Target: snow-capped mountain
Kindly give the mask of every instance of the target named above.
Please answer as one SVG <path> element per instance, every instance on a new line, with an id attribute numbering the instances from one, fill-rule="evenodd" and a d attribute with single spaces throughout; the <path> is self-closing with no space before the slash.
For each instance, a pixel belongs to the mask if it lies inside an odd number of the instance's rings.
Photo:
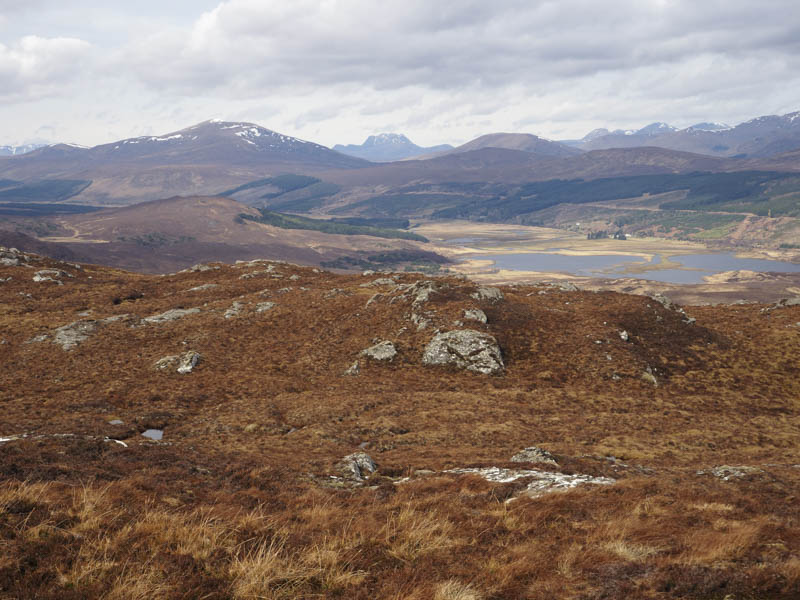
<path id="1" fill-rule="evenodd" d="M 723 123 L 709 122 L 701 122 L 703 123 L 698 123 L 686 128 L 687 130 L 708 131 L 722 131 L 727 130 L 733 128 L 731 126 Z"/>
<path id="2" fill-rule="evenodd" d="M 26 144 L 24 145 L 12 146 L 10 145 L 0 146 L 0 156 L 16 156 L 28 153 L 44 146 L 46 144 Z"/>
<path id="3" fill-rule="evenodd" d="M 413 143 L 409 138 L 402 134 L 392 133 L 383 133 L 375 135 L 370 135 L 362 145 L 336 145 L 333 149 L 344 154 L 376 162 L 386 162 L 405 159 L 452 149 L 452 146 L 447 144 L 430 147 L 421 147 Z"/>
<path id="4" fill-rule="evenodd" d="M 635 131 L 596 129 L 580 140 L 567 142 L 571 145 L 586 150 L 651 146 L 716 156 L 759 158 L 771 156 L 800 148 L 800 111 L 782 115 L 771 115 L 755 118 L 733 127 L 723 123 L 702 122 L 683 129 L 678 129 L 665 123 L 654 123 Z"/>
<path id="5" fill-rule="evenodd" d="M 64 144 L 43 147 L 23 155 L 0 158 L 0 178 L 28 181 L 47 178 L 91 180 L 92 184 L 82 195 L 82 200 L 88 202 L 122 204 L 129 202 L 156 199 L 178 194 L 182 195 L 215 193 L 254 179 L 288 173 L 311 173 L 333 169 L 349 169 L 367 166 L 368 162 L 336 152 L 324 146 L 273 131 L 252 123 L 218 121 L 214 120 L 160 135 L 135 137 L 87 148 Z"/>

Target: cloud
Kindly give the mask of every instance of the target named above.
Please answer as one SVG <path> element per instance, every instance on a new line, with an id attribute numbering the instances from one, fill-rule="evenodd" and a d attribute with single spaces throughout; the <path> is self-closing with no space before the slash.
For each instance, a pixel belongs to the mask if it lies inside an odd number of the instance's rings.
<path id="1" fill-rule="evenodd" d="M 80 0 L 91 20 L 51 0 L 37 0 L 40 8 L 27 22 L 39 35 L 0 47 L 0 98 L 8 102 L 79 91 L 99 111 L 114 116 L 93 127 L 96 117 L 86 116 L 78 131 L 137 131 L 144 121 L 156 131 L 168 131 L 214 115 L 250 120 L 324 143 L 360 141 L 370 133 L 401 127 L 419 143 L 459 142 L 489 131 L 519 129 L 551 137 L 581 135 L 598 126 L 633 127 L 663 119 L 679 126 L 706 120 L 737 122 L 754 116 L 800 109 L 800 37 L 796 33 L 796 0 L 604 0 L 436 0 L 294 0 L 290 2 L 185 0 L 161 9 L 155 0 L 136 5 L 136 27 L 117 28 L 134 19 L 132 10 Z M 58 35 L 77 31 L 94 45 Z M 24 9 L 26 2 L 0 0 L 0 5 Z M 0 117 L 8 121 L 9 110 L 0 109 Z"/>
<path id="2" fill-rule="evenodd" d="M 36 36 L 27 36 L 10 46 L 0 45 L 0 99 L 11 102 L 32 100 L 57 93 L 70 84 L 80 75 L 82 69 L 89 57 L 91 45 L 82 40 L 73 38 L 44 38 Z"/>
<path id="3" fill-rule="evenodd" d="M 545 86 L 608 71 L 619 72 L 645 65 L 676 64 L 699 55 L 745 55 L 751 52 L 788 51 L 800 45 L 793 22 L 750 2 L 708 2 L 623 0 L 614 3 L 579 0 L 553 2 L 507 1 L 498 5 L 481 1 L 439 2 L 416 0 L 377 3 L 363 0 L 296 0 L 290 3 L 268 3 L 252 0 L 231 0 L 200 16 L 188 30 L 159 32 L 128 47 L 120 57 L 145 84 L 188 94 L 220 89 L 246 95 L 286 87 L 355 84 L 385 91 L 418 85 L 433 89 L 492 88 L 535 78 Z M 767 5 L 791 9 L 791 2 L 765 0 Z"/>

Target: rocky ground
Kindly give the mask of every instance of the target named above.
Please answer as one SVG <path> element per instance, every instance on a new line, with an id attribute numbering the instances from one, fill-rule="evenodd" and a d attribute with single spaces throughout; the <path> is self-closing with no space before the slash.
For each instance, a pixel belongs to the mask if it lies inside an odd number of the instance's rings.
<path id="1" fill-rule="evenodd" d="M 148 276 L 107 268 L 65 263 L 3 248 L 0 258 L 0 598 L 433 598 L 444 600 L 531 598 L 797 598 L 800 594 L 800 362 L 800 304 L 794 299 L 780 304 L 678 307 L 664 297 L 576 290 L 572 285 L 484 286 L 462 278 L 383 273 L 343 275 L 271 261 L 200 265 L 172 275 Z"/>

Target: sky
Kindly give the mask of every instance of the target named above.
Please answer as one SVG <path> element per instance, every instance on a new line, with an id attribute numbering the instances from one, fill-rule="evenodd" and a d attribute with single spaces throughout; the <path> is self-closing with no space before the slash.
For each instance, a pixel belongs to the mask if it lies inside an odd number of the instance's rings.
<path id="1" fill-rule="evenodd" d="M 483 134 L 502 131 L 531 133 L 551 139 L 577 139 L 595 128 L 638 128 L 658 120 L 682 127 L 705 121 L 736 124 L 754 117 L 800 111 L 800 4 L 795 0 L 337 0 L 126 0 L 0 0 L 0 145 L 42 141 L 95 145 L 129 137 L 169 133 L 211 118 L 253 122 L 282 133 L 328 145 L 363 142 L 368 135 L 384 132 L 404 133 L 418 144 L 462 143 Z"/>

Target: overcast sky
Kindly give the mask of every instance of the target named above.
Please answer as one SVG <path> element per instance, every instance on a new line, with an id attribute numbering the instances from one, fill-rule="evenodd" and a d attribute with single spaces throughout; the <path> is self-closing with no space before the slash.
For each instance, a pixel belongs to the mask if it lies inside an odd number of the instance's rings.
<path id="1" fill-rule="evenodd" d="M 500 131 L 528 132 L 554 139 L 581 137 L 595 127 L 636 128 L 658 120 L 684 127 L 700 121 L 740 122 L 764 114 L 780 114 L 800 110 L 800 6 L 796 0 L 277 0 L 126 0 L 0 0 L 0 145 L 40 139 L 93 145 L 127 137 L 171 132 L 210 118 L 254 122 L 277 131 L 325 144 L 361 143 L 368 134 L 400 131 L 419 144 L 462 143 L 481 134 Z"/>

